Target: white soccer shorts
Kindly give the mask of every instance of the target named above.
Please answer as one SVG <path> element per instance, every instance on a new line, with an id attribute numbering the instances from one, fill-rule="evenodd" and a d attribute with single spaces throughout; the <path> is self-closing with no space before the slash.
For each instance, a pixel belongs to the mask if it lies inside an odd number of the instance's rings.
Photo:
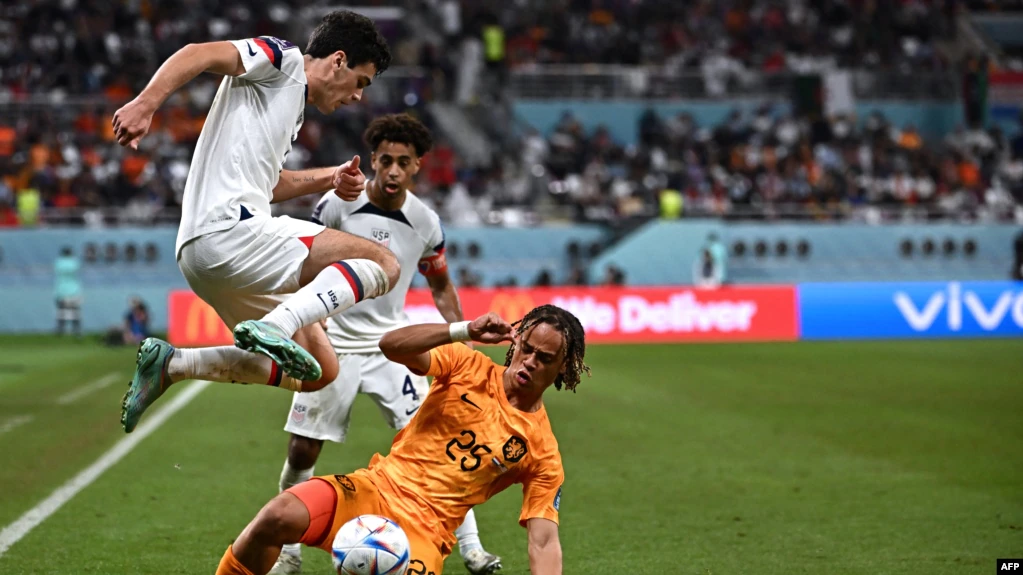
<path id="1" fill-rule="evenodd" d="M 182 246 L 178 261 L 181 271 L 192 290 L 212 307 L 231 330 L 242 321 L 260 319 L 298 289 L 302 264 L 308 256 L 312 238 L 324 230 L 325 226 L 288 217 L 249 216 L 231 228 L 199 236 Z"/>
<path id="2" fill-rule="evenodd" d="M 426 377 L 413 374 L 406 366 L 389 361 L 382 353 L 366 354 L 343 354 L 338 356 L 340 366 L 338 378 L 321 390 L 294 394 L 291 410 L 284 428 L 287 432 L 309 438 L 344 443 L 348 431 L 352 406 L 358 393 L 369 395 L 377 405 L 386 423 L 395 430 L 403 429 L 418 410 L 428 391 L 428 382 Z"/>

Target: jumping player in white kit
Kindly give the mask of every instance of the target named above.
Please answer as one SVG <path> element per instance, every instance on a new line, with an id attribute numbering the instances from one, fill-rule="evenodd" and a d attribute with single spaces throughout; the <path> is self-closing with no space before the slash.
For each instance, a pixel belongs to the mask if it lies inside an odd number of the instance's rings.
<path id="1" fill-rule="evenodd" d="M 360 301 L 384 295 L 399 281 L 400 267 L 394 255 L 381 244 L 302 220 L 271 216 L 270 203 L 331 190 L 341 198 L 354 201 L 366 189 L 358 155 L 340 166 L 293 172 L 282 167 L 302 124 L 307 103 L 325 114 L 361 100 L 363 90 L 390 65 L 390 51 L 372 21 L 349 11 L 337 11 L 327 14 L 311 35 L 304 55 L 291 43 L 271 36 L 184 46 L 164 63 L 141 94 L 114 114 L 113 125 L 119 144 L 135 148 L 148 130 L 153 114 L 171 94 L 204 71 L 224 75 L 195 149 L 185 189 L 176 251 L 179 267 L 194 292 L 211 305 L 234 333 L 236 345 L 182 350 L 151 337 L 140 344 L 134 376 L 123 401 L 121 420 L 126 432 L 132 431 L 143 413 L 173 382 L 190 379 L 271 385 L 299 391 L 315 391 L 337 378 L 338 360 L 319 322 L 349 308 Z"/>
<path id="2" fill-rule="evenodd" d="M 279 485 L 282 492 L 313 477 L 315 465 L 325 440 L 343 444 L 347 436 L 352 406 L 358 392 L 371 396 L 389 426 L 399 431 L 412 419 L 429 390 L 426 377 L 412 373 L 407 366 L 389 361 L 379 349 L 379 339 L 388 332 L 410 324 L 404 309 L 406 295 L 417 269 L 427 278 L 436 306 L 447 323 L 463 321 L 458 294 L 449 276 L 444 253 L 444 235 L 439 216 L 409 191 L 420 168 L 420 160 L 432 147 L 432 135 L 422 123 L 405 113 L 375 118 L 367 129 L 363 139 L 372 152 L 371 161 L 376 176 L 357 199 L 348 203 L 332 193 L 325 194 L 312 213 L 314 222 L 378 242 L 394 252 L 401 266 L 400 278 L 389 294 L 354 306 L 345 313 L 327 319 L 327 334 L 341 366 L 335 382 L 313 393 L 295 393 L 285 430 L 292 433 Z M 500 568 L 500 558 L 483 550 L 472 510 L 455 533 L 467 569 L 475 575 L 490 573 Z M 301 572 L 300 545 L 286 545 L 270 575 L 295 575 Z"/>

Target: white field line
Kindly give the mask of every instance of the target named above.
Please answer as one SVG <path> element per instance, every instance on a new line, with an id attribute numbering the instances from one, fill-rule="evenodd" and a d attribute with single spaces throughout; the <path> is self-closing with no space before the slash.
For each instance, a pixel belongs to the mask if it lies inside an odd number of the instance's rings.
<path id="1" fill-rule="evenodd" d="M 59 397 L 55 402 L 59 405 L 67 405 L 76 401 L 92 393 L 102 389 L 114 383 L 120 379 L 121 375 L 117 373 L 110 373 L 90 383 L 72 390 L 65 394 Z"/>
<path id="2" fill-rule="evenodd" d="M 195 381 L 167 402 L 149 414 L 131 434 L 124 437 L 92 464 L 59 488 L 0 532 L 0 557 L 26 535 L 133 450 L 139 443 L 156 430 L 178 411 L 184 407 L 202 391 L 210 383 L 205 381 Z"/>
<path id="3" fill-rule="evenodd" d="M 16 416 L 6 420 L 0 421 L 0 434 L 3 434 L 31 421 L 34 417 L 31 415 L 22 415 L 20 416 Z"/>

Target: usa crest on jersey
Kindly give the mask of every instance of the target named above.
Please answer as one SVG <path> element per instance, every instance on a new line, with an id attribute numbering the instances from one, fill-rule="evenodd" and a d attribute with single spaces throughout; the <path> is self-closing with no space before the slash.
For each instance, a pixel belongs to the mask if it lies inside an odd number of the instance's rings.
<path id="1" fill-rule="evenodd" d="M 391 236 L 390 230 L 385 229 L 373 228 L 372 231 L 372 236 L 375 241 L 381 244 L 385 247 L 389 247 Z"/>

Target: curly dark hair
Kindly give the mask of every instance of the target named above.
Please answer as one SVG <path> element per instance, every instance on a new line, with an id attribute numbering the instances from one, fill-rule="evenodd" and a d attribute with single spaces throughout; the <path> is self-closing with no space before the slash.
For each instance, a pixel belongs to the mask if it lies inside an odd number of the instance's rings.
<path id="1" fill-rule="evenodd" d="M 310 36 L 305 53 L 314 58 L 323 58 L 340 50 L 347 55 L 349 69 L 365 63 L 373 63 L 376 67 L 376 75 L 380 75 L 390 66 L 391 54 L 386 40 L 376 27 L 372 20 L 362 15 L 347 10 L 336 10 L 325 15 Z"/>
<path id="2" fill-rule="evenodd" d="M 428 128 L 415 118 L 405 113 L 385 115 L 375 118 L 364 132 L 363 139 L 368 147 L 375 152 L 383 141 L 387 141 L 409 145 L 413 147 L 418 157 L 424 156 L 433 147 L 433 138 Z"/>
<path id="3" fill-rule="evenodd" d="M 557 306 L 547 304 L 536 307 L 529 312 L 520 320 L 512 324 L 516 329 L 516 335 L 520 336 L 527 331 L 539 324 L 543 323 L 551 326 L 562 333 L 565 353 L 565 365 L 563 373 L 559 374 L 554 383 L 556 389 L 561 390 L 563 383 L 566 389 L 574 392 L 580 382 L 582 373 L 590 374 L 590 368 L 584 363 L 585 349 L 585 334 L 580 322 L 573 314 Z M 515 347 L 514 342 L 507 351 L 505 366 L 510 366 Z"/>

